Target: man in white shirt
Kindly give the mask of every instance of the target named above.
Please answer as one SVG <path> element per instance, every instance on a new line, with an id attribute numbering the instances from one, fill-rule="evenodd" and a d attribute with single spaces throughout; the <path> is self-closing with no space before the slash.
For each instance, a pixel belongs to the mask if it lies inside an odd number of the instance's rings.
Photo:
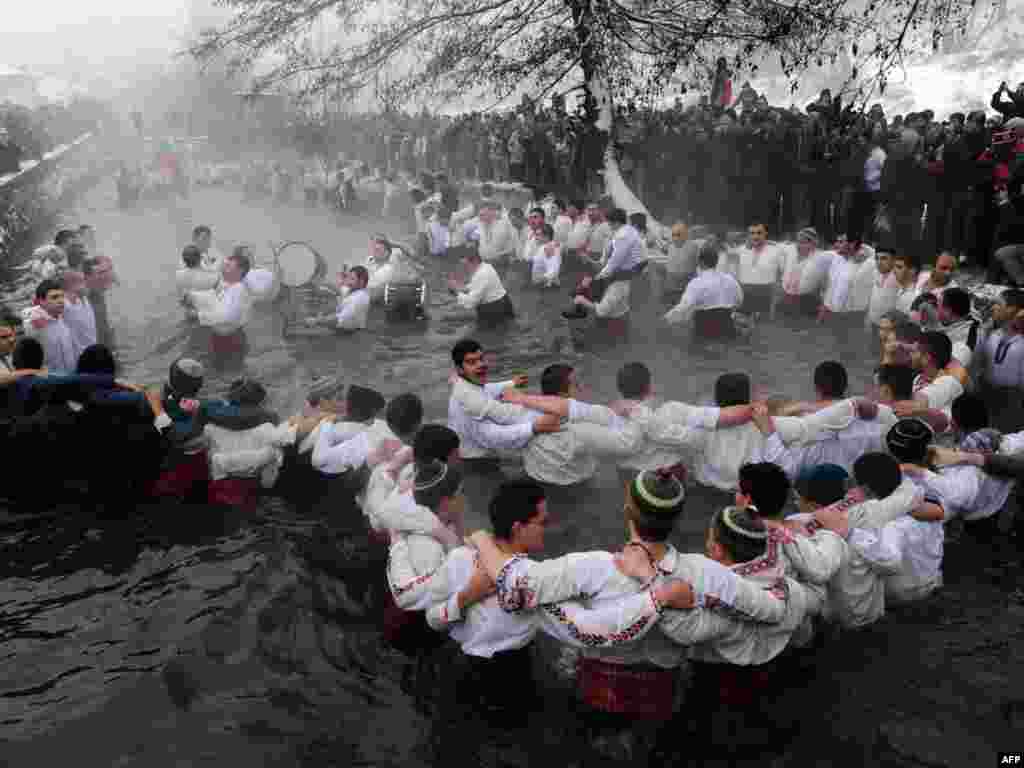
<path id="1" fill-rule="evenodd" d="M 596 203 L 588 203 L 586 210 L 586 217 L 589 223 L 589 228 L 585 240 L 577 246 L 577 253 L 588 263 L 593 267 L 602 268 L 605 262 L 608 243 L 612 236 L 612 230 L 610 225 L 606 220 L 604 210 Z"/>
<path id="2" fill-rule="evenodd" d="M 719 251 L 716 242 L 706 242 L 701 248 L 699 254 L 699 269 L 697 277 L 689 282 L 678 304 L 665 314 L 664 319 L 670 325 L 689 323 L 693 318 L 695 335 L 705 338 L 729 338 L 737 335 L 731 313 L 743 303 L 743 290 L 732 275 L 718 270 Z"/>
<path id="3" fill-rule="evenodd" d="M 917 279 L 916 287 L 918 294 L 925 293 L 931 293 L 940 299 L 943 292 L 947 289 L 958 285 L 954 277 L 957 266 L 956 258 L 951 252 L 943 251 L 937 258 L 934 268 L 929 271 L 921 271 Z"/>
<path id="4" fill-rule="evenodd" d="M 521 241 L 519 253 L 517 255 L 520 260 L 532 265 L 533 257 L 540 245 L 541 230 L 546 225 L 544 209 L 535 206 L 529 212 L 527 219 L 527 232 Z"/>
<path id="5" fill-rule="evenodd" d="M 465 224 L 467 240 L 476 239 L 478 252 L 482 261 L 505 269 L 515 255 L 517 238 L 511 225 L 505 217 L 501 215 L 501 207 L 497 202 L 489 201 L 481 201 L 478 216 Z M 478 235 L 474 238 L 469 233 L 474 231 Z"/>
<path id="6" fill-rule="evenodd" d="M 187 317 L 197 320 L 201 326 L 209 328 L 212 332 L 211 343 L 215 356 L 244 356 L 247 345 L 244 330 L 251 312 L 252 298 L 244 280 L 251 267 L 251 256 L 246 246 L 238 246 L 223 263 L 221 281 L 215 290 L 188 292 L 185 297 L 188 308 Z"/>
<path id="7" fill-rule="evenodd" d="M 550 224 L 543 224 L 536 238 L 536 246 L 532 251 L 531 281 L 534 286 L 545 288 L 558 287 L 562 261 L 562 245 L 555 240 L 555 233 Z"/>
<path id="8" fill-rule="evenodd" d="M 918 374 L 914 384 L 914 400 L 896 403 L 892 409 L 899 417 L 919 416 L 928 409 L 941 410 L 949 417 L 952 402 L 964 392 L 968 383 L 967 371 L 952 358 L 952 343 L 947 335 L 934 331 L 923 334 L 911 354 L 911 362 Z"/>
<path id="9" fill-rule="evenodd" d="M 732 272 L 744 290 L 744 301 L 743 312 L 750 314 L 765 314 L 772 311 L 774 287 L 783 275 L 783 255 L 777 244 L 767 241 L 767 228 L 763 223 L 753 222 L 748 229 L 749 240 L 746 246 L 731 253 L 723 253 L 718 269 Z"/>
<path id="10" fill-rule="evenodd" d="M 568 242 L 569 237 L 575 223 L 574 217 L 570 215 L 568 208 L 564 200 L 556 198 L 555 203 L 556 215 L 552 225 L 554 232 L 554 238 L 561 246 L 565 247 Z"/>
<path id="11" fill-rule="evenodd" d="M 827 273 L 829 262 L 818 248 L 819 238 L 816 230 L 809 227 L 801 230 L 798 234 L 796 248 L 789 247 L 786 251 L 782 285 L 783 290 L 780 303 L 782 311 L 790 315 L 812 315 L 818 312 L 820 304 L 821 287 Z"/>
<path id="12" fill-rule="evenodd" d="M 365 267 L 356 266 L 342 275 L 341 280 L 342 293 L 339 297 L 335 314 L 318 317 L 309 317 L 304 321 L 307 326 L 327 325 L 339 331 L 355 331 L 365 329 L 371 302 L 371 297 L 368 288 L 369 276 Z"/>
<path id="13" fill-rule="evenodd" d="M 906 254 L 896 253 L 892 259 L 892 273 L 895 280 L 895 304 L 893 308 L 902 311 L 909 316 L 915 300 L 919 294 L 917 288 L 915 277 L 916 266 L 912 257 Z"/>
<path id="14" fill-rule="evenodd" d="M 608 221 L 613 233 L 609 246 L 609 257 L 594 279 L 585 276 L 581 282 L 580 292 L 573 300 L 577 308 L 592 309 L 598 318 L 605 320 L 624 318 L 630 311 L 631 280 L 644 263 L 644 244 L 639 231 L 628 222 L 625 210 L 617 208 L 610 212 Z M 592 299 L 595 283 L 603 288 L 603 293 L 597 302 Z"/>
<path id="15" fill-rule="evenodd" d="M 196 245 L 191 244 L 184 247 L 181 256 L 184 267 L 176 271 L 175 276 L 176 288 L 179 296 L 182 300 L 191 291 L 202 291 L 213 290 L 220 279 L 219 274 L 203 268 L 201 264 L 202 254 Z"/>
<path id="16" fill-rule="evenodd" d="M 938 314 L 942 332 L 948 336 L 953 344 L 953 356 L 966 370 L 971 368 L 974 349 L 977 344 L 979 323 L 971 317 L 971 296 L 967 291 L 956 286 L 952 286 L 943 291 L 940 297 Z"/>
<path id="17" fill-rule="evenodd" d="M 96 317 L 93 306 L 86 294 L 85 276 L 77 270 L 69 270 L 63 274 L 63 284 L 65 293 L 64 318 L 71 332 L 73 341 L 80 355 L 83 350 L 97 343 L 98 339 Z"/>
<path id="18" fill-rule="evenodd" d="M 367 287 L 371 301 L 378 303 L 383 301 L 386 286 L 395 280 L 398 267 L 392 245 L 386 236 L 379 234 L 373 236 L 370 241 L 370 253 L 365 267 L 369 275 L 369 279 Z"/>
<path id="19" fill-rule="evenodd" d="M 199 225 L 193 229 L 192 237 L 194 243 L 201 255 L 200 267 L 220 277 L 225 258 L 212 244 L 212 229 L 206 225 Z"/>
<path id="20" fill-rule="evenodd" d="M 27 336 L 37 339 L 44 348 L 44 365 L 51 373 L 74 373 L 77 367 L 80 351 L 74 341 L 71 330 L 64 319 L 65 301 L 64 290 L 61 282 L 53 279 L 45 279 L 36 287 L 34 305 L 24 320 L 24 330 Z"/>
<path id="21" fill-rule="evenodd" d="M 569 230 L 564 245 L 564 251 L 568 253 L 576 253 L 586 244 L 593 226 L 585 211 L 584 203 L 578 199 L 569 203 L 567 214 L 573 223 Z"/>
<path id="22" fill-rule="evenodd" d="M 876 249 L 876 253 L 873 270 L 862 267 L 861 273 L 870 275 L 871 281 L 871 290 L 865 320 L 866 327 L 871 333 L 873 338 L 878 338 L 878 327 L 884 314 L 895 309 L 897 298 L 897 282 L 892 273 L 894 252 L 892 248 L 886 245 L 879 245 Z"/>
<path id="23" fill-rule="evenodd" d="M 514 317 L 515 311 L 496 269 L 489 263 L 483 262 L 479 253 L 475 248 L 468 251 L 462 260 L 469 282 L 465 285 L 454 277 L 450 277 L 448 281 L 450 292 L 456 296 L 459 306 L 467 310 L 474 310 L 479 324 L 489 326 L 502 323 Z"/>
<path id="24" fill-rule="evenodd" d="M 846 245 L 840 253 L 829 253 L 827 259 L 828 269 L 822 303 L 818 311 L 818 322 L 827 326 L 833 331 L 837 348 L 842 351 L 844 357 L 857 356 L 863 352 L 864 340 L 860 330 L 863 325 L 862 315 L 852 307 L 854 282 L 859 267 L 850 259 L 850 246 Z"/>

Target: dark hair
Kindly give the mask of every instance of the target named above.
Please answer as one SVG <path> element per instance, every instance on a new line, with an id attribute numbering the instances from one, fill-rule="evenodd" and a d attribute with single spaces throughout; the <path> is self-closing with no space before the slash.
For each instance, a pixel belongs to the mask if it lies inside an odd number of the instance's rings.
<path id="1" fill-rule="evenodd" d="M 228 259 L 236 261 L 239 266 L 243 277 L 246 276 L 252 267 L 252 263 L 248 247 L 244 245 L 236 245 Z"/>
<path id="2" fill-rule="evenodd" d="M 5 326 L 17 328 L 21 326 L 21 321 L 14 313 L 4 307 L 0 312 L 0 326 Z"/>
<path id="3" fill-rule="evenodd" d="M 417 462 L 415 470 L 415 484 L 413 496 L 417 504 L 435 511 L 443 499 L 451 497 L 458 493 L 462 485 L 463 473 L 457 466 L 452 466 L 441 460 L 430 460 L 422 463 Z"/>
<path id="4" fill-rule="evenodd" d="M 781 518 L 790 494 L 791 484 L 785 472 L 779 465 L 769 462 L 746 463 L 739 468 L 738 483 L 740 491 L 751 498 L 752 503 L 761 517 L 772 518 Z"/>
<path id="5" fill-rule="evenodd" d="M 492 184 L 486 182 L 481 185 L 481 197 L 492 197 L 494 193 L 494 188 Z"/>
<path id="6" fill-rule="evenodd" d="M 554 230 L 551 224 L 545 223 L 541 226 L 540 230 L 542 234 L 550 240 L 554 240 Z"/>
<path id="7" fill-rule="evenodd" d="M 845 367 L 837 361 L 825 361 L 817 366 L 813 375 L 814 388 L 825 398 L 838 399 L 845 396 L 848 384 L 848 376 Z"/>
<path id="8" fill-rule="evenodd" d="M 990 421 L 988 409 L 984 399 L 974 393 L 964 393 L 954 400 L 951 407 L 952 418 L 963 433 L 967 434 L 990 427 Z"/>
<path id="9" fill-rule="evenodd" d="M 701 267 L 705 269 L 713 269 L 717 266 L 720 256 L 720 250 L 717 241 L 707 241 L 701 245 L 698 255 L 698 260 Z"/>
<path id="10" fill-rule="evenodd" d="M 624 365 L 617 374 L 617 387 L 622 397 L 630 399 L 641 399 L 651 390 L 652 376 L 648 367 L 640 362 L 633 362 Z"/>
<path id="11" fill-rule="evenodd" d="M 913 398 L 913 385 L 916 375 L 915 371 L 910 366 L 889 364 L 878 367 L 877 380 L 880 386 L 884 385 L 890 388 L 896 400 L 909 400 Z"/>
<path id="12" fill-rule="evenodd" d="M 44 363 L 45 353 L 41 344 L 36 338 L 26 337 L 17 341 L 12 354 L 11 364 L 15 370 L 36 369 L 41 369 Z"/>
<path id="13" fill-rule="evenodd" d="M 452 350 L 451 357 L 456 368 L 461 368 L 465 357 L 470 354 L 474 354 L 478 352 L 482 352 L 482 347 L 476 340 L 470 339 L 463 339 L 456 343 Z"/>
<path id="14" fill-rule="evenodd" d="M 79 358 L 76 370 L 78 374 L 116 375 L 116 361 L 110 349 L 104 345 L 95 344 L 85 348 Z"/>
<path id="15" fill-rule="evenodd" d="M 569 384 L 569 377 L 574 371 L 573 367 L 566 364 L 557 363 L 549 366 L 542 372 L 541 379 L 541 390 L 544 395 L 559 395 L 567 392 Z"/>
<path id="16" fill-rule="evenodd" d="M 546 498 L 544 490 L 540 483 L 527 479 L 501 483 L 491 500 L 489 507 L 489 515 L 494 534 L 498 539 L 511 539 L 514 523 L 524 524 L 537 515 L 537 505 Z"/>
<path id="17" fill-rule="evenodd" d="M 924 304 L 929 304 L 937 308 L 939 304 L 939 300 L 932 292 L 928 292 L 918 295 L 912 302 L 911 307 L 911 311 L 916 311 Z"/>
<path id="18" fill-rule="evenodd" d="M 535 214 L 539 215 L 543 218 L 546 218 L 546 214 L 543 208 L 538 207 L 534 207 L 529 210 L 529 215 L 535 215 Z"/>
<path id="19" fill-rule="evenodd" d="M 210 227 L 206 225 L 198 225 L 193 229 L 192 233 L 193 241 L 205 235 L 211 235 L 212 231 Z"/>
<path id="20" fill-rule="evenodd" d="M 896 249 L 889 243 L 884 243 L 876 246 L 875 250 L 876 256 L 885 253 L 890 255 L 894 257 L 896 254 Z"/>
<path id="21" fill-rule="evenodd" d="M 508 214 L 509 218 L 513 218 L 515 216 L 520 217 L 524 217 L 524 212 L 522 208 L 518 207 L 513 207 L 509 209 Z"/>
<path id="22" fill-rule="evenodd" d="M 963 318 L 969 316 L 971 309 L 971 297 L 969 293 L 963 289 L 958 287 L 949 287 L 942 293 L 941 304 L 950 310 L 956 317 Z"/>
<path id="23" fill-rule="evenodd" d="M 448 427 L 440 424 L 426 424 L 421 427 L 413 441 L 413 457 L 416 464 L 431 460 L 447 461 L 453 451 L 459 448 L 460 440 L 458 434 Z"/>
<path id="24" fill-rule="evenodd" d="M 654 542 L 663 542 L 669 538 L 680 516 L 685 504 L 685 494 L 680 481 L 672 475 L 658 471 L 643 471 L 628 485 L 628 491 L 630 504 L 626 509 L 638 536 L 645 541 Z M 679 502 L 669 507 L 657 506 L 647 501 L 638 491 L 638 485 L 642 487 L 644 493 L 656 499 L 668 501 L 678 498 Z"/>
<path id="25" fill-rule="evenodd" d="M 62 247 L 74 240 L 78 236 L 78 232 L 76 230 L 66 229 L 62 229 L 56 232 L 54 239 L 54 244 L 58 246 Z"/>
<path id="26" fill-rule="evenodd" d="M 1000 296 L 1004 303 L 1010 306 L 1020 309 L 1024 309 L 1024 289 L 1010 288 L 1003 291 Z"/>
<path id="27" fill-rule="evenodd" d="M 902 481 L 902 472 L 897 459 L 888 454 L 880 452 L 870 452 L 864 454 L 855 461 L 853 467 L 854 477 L 858 485 L 865 487 L 878 499 L 886 498 L 898 488 Z"/>
<path id="28" fill-rule="evenodd" d="M 723 408 L 735 405 L 746 405 L 750 403 L 751 395 L 751 382 L 749 376 L 744 373 L 727 373 L 718 377 L 715 384 L 715 399 L 718 406 Z"/>
<path id="29" fill-rule="evenodd" d="M 366 286 L 368 284 L 369 278 L 368 270 L 359 264 L 351 269 L 351 273 L 357 277 L 362 285 Z"/>
<path id="30" fill-rule="evenodd" d="M 55 290 L 64 291 L 61 281 L 51 278 L 47 278 L 40 282 L 35 289 L 35 298 L 38 300 L 45 300 L 49 292 Z"/>
<path id="31" fill-rule="evenodd" d="M 618 224 L 623 225 L 627 223 L 627 215 L 624 209 L 620 208 L 613 208 L 608 214 L 608 220 L 610 224 Z"/>
<path id="32" fill-rule="evenodd" d="M 585 210 L 585 203 L 580 199 L 574 199 L 569 202 L 570 207 L 577 209 L 577 211 L 581 211 Z"/>
<path id="33" fill-rule="evenodd" d="M 918 324 L 908 320 L 895 325 L 893 331 L 894 335 L 899 342 L 907 344 L 918 343 L 922 340 L 924 333 Z"/>
<path id="34" fill-rule="evenodd" d="M 553 202 L 556 209 L 560 211 L 564 211 L 567 206 L 565 200 L 560 198 L 556 198 Z"/>
<path id="35" fill-rule="evenodd" d="M 411 393 L 396 396 L 388 403 L 385 414 L 385 420 L 396 436 L 411 436 L 419 429 L 423 418 L 423 407 L 422 402 L 418 396 Z"/>
<path id="36" fill-rule="evenodd" d="M 716 540 L 726 551 L 734 562 L 739 563 L 749 562 L 765 554 L 767 542 L 767 531 L 763 522 L 748 511 L 728 506 L 714 515 L 712 522 Z M 726 515 L 741 532 L 738 532 L 726 523 Z"/>
<path id="37" fill-rule="evenodd" d="M 637 212 L 629 215 L 629 223 L 642 233 L 646 233 L 647 229 L 647 215 L 641 212 Z"/>
<path id="38" fill-rule="evenodd" d="M 919 343 L 923 346 L 925 351 L 933 358 L 937 368 L 942 369 L 948 365 L 952 357 L 952 342 L 946 334 L 938 331 L 931 331 L 923 334 Z"/>
<path id="39" fill-rule="evenodd" d="M 197 246 L 191 244 L 184 247 L 181 254 L 182 261 L 187 268 L 194 268 L 199 265 L 201 258 L 201 253 Z"/>

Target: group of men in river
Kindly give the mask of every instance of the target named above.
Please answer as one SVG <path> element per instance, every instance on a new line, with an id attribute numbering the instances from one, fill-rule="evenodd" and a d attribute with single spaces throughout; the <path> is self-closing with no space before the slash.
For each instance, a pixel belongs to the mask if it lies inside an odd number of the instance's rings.
<path id="1" fill-rule="evenodd" d="M 147 496 L 251 508 L 262 489 L 286 497 L 298 508 L 378 536 L 380 578 L 387 580 L 384 639 L 415 658 L 432 653 L 449 638 L 458 649 L 442 687 L 458 694 L 441 698 L 445 723 L 480 714 L 505 728 L 529 718 L 538 701 L 531 647 L 540 631 L 577 650 L 576 674 L 581 720 L 594 733 L 631 733 L 654 755 L 665 754 L 681 731 L 719 734 L 724 712 L 751 716 L 726 741 L 774 721 L 771 706 L 788 664 L 839 628 L 852 631 L 878 621 L 892 605 L 929 599 L 941 586 L 944 542 L 968 526 L 983 536 L 1017 536 L 1012 489 L 1024 468 L 1024 424 L 1020 416 L 1024 291 L 1006 289 L 985 324 L 971 318 L 971 295 L 955 284 L 955 262 L 944 254 L 921 276 L 907 255 L 844 240 L 821 252 L 813 229 L 801 231 L 794 252 L 767 241 L 764 226 L 754 223 L 747 246 L 731 252 L 713 240 L 691 245 L 684 228 L 675 227 L 665 276 L 682 292 L 668 322 L 690 320 L 709 310 L 812 313 L 847 336 L 857 328 L 876 327 L 881 348 L 874 392 L 851 395 L 844 364 L 826 360 L 813 371 L 814 402 L 762 401 L 748 373 L 725 373 L 715 382 L 712 407 L 656 401 L 651 370 L 642 362 L 627 363 L 616 374 L 620 399 L 607 405 L 581 401 L 572 364 L 554 363 L 541 373 L 539 395 L 525 392 L 526 377 L 491 383 L 485 349 L 469 338 L 453 346 L 447 425 L 424 423 L 423 402 L 411 392 L 387 400 L 374 390 L 329 379 L 315 383 L 301 412 L 284 421 L 266 407 L 266 392 L 258 382 L 239 378 L 225 398 L 203 398 L 204 363 L 187 356 L 174 361 L 162 389 L 146 390 L 118 379 L 113 353 L 83 316 L 89 303 L 70 265 L 39 283 L 34 308 L 0 322 L 5 444 L 10 446 L 12 477 L 37 477 L 39 455 L 52 459 L 62 484 L 10 483 L 14 505 L 35 509 L 62 499 L 122 513 Z M 550 217 L 541 205 L 531 210 L 524 239 L 497 204 L 485 198 L 463 227 L 469 284 L 452 281 L 451 290 L 487 324 L 512 314 L 499 274 L 512 257 L 549 260 L 562 240 L 595 266 L 604 293 L 585 280 L 574 303 L 602 319 L 619 319 L 629 312 L 629 284 L 646 262 L 643 221 L 576 202 Z M 224 259 L 210 246 L 210 228 L 197 227 L 176 280 L 187 313 L 214 331 L 217 355 L 236 351 L 258 284 L 250 285 L 251 255 L 241 246 Z M 542 560 L 546 531 L 593 481 L 601 460 L 614 461 L 623 484 L 626 545 L 620 552 L 589 552 Z M 343 328 L 364 328 L 370 303 L 394 277 L 390 242 L 374 236 L 371 270 L 357 266 L 345 274 L 337 315 L 324 320 Z M 681 553 L 670 543 L 694 482 L 732 495 L 708 523 L 704 553 Z M 487 507 L 491 530 L 466 537 L 462 478 L 501 461 L 521 460 L 522 472 L 498 484 Z M 700 325 L 701 334 L 728 333 L 729 313 Z M 543 269 L 538 284 L 557 285 L 557 270 Z M 680 706 L 685 670 L 689 670 L 687 706 Z M 57 248 L 81 239 L 61 232 Z"/>

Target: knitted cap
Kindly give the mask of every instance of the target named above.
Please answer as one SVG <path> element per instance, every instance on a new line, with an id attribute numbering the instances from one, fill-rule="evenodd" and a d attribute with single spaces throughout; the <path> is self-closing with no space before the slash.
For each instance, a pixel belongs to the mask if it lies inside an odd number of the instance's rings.
<path id="1" fill-rule="evenodd" d="M 906 418 L 898 421 L 888 432 L 886 441 L 889 451 L 897 460 L 909 462 L 921 461 L 926 455 L 928 446 L 934 438 L 934 434 L 931 428 L 923 421 L 917 418 Z"/>
<path id="2" fill-rule="evenodd" d="M 335 377 L 324 377 L 314 381 L 308 392 L 307 399 L 309 403 L 315 405 L 322 400 L 334 400 L 341 399 L 345 389 L 344 385 Z"/>
<path id="3" fill-rule="evenodd" d="M 171 364 L 169 371 L 168 384 L 175 394 L 184 398 L 192 398 L 197 395 L 203 384 L 204 369 L 201 363 L 191 358 L 180 358 Z"/>
<path id="4" fill-rule="evenodd" d="M 798 234 L 798 240 L 805 241 L 809 241 L 817 243 L 819 239 L 817 231 L 812 227 L 807 227 L 800 230 Z"/>

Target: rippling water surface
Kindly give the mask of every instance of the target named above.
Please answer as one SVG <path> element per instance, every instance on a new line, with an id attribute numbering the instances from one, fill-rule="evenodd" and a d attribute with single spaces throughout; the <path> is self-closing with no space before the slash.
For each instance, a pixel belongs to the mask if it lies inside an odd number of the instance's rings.
<path id="1" fill-rule="evenodd" d="M 122 521 L 89 521 L 67 508 L 30 520 L 7 518 L 0 522 L 0 753 L 14 765 L 55 765 L 71 758 L 78 766 L 298 766 L 425 765 L 436 724 L 416 710 L 408 682 L 409 662 L 380 644 L 374 598 L 383 574 L 367 565 L 365 541 L 269 499 L 254 516 L 153 504 Z M 352 336 L 284 340 L 281 320 L 270 307 L 259 307 L 250 326 L 247 371 L 267 385 L 273 407 L 286 416 L 298 407 L 312 378 L 330 373 L 374 387 L 390 397 L 411 390 L 423 398 L 429 420 L 445 420 L 451 345 L 472 333 L 497 355 L 497 376 L 525 369 L 535 383 L 546 364 L 569 359 L 596 401 L 614 398 L 614 373 L 623 362 L 640 359 L 651 365 L 660 397 L 705 402 L 717 375 L 728 370 L 748 370 L 763 392 L 810 397 L 813 365 L 835 354 L 832 333 L 815 327 L 762 326 L 749 343 L 731 347 L 698 348 L 657 322 L 664 309 L 643 282 L 635 293 L 630 343 L 572 349 L 562 317 L 567 291 L 537 292 L 514 273 L 506 281 L 519 313 L 515 324 L 504 332 L 476 333 L 473 323 L 456 317 L 444 284 L 445 266 L 433 264 L 427 277 L 433 289 L 427 328 L 390 327 L 374 312 L 370 331 Z M 327 258 L 332 270 L 365 257 L 368 234 L 387 225 L 374 220 L 338 219 L 323 211 L 243 205 L 234 190 L 198 190 L 187 203 L 126 212 L 116 210 L 111 187 L 100 187 L 84 201 L 74 220 L 95 225 L 102 250 L 114 257 L 122 283 L 111 295 L 110 308 L 125 378 L 144 384 L 158 384 L 187 343 L 172 279 L 193 225 L 210 224 L 222 252 L 241 241 L 254 244 L 259 262 L 270 261 L 268 242 L 307 240 Z M 552 511 L 557 520 L 548 541 L 549 553 L 622 544 L 621 493 L 612 466 L 605 465 L 592 489 Z M 533 735 L 537 745 L 561 743 L 565 692 L 554 683 Z M 677 539 L 683 547 L 698 548 L 716 494 L 696 491 Z M 533 764 L 523 745 L 498 740 L 466 763 Z M 497 479 L 473 476 L 468 483 L 470 528 L 484 524 L 484 501 Z M 870 366 L 866 357 L 849 363 L 852 391 L 865 391 Z M 210 377 L 207 390 L 216 393 L 234 373 Z M 551 661 L 558 651 L 543 643 Z"/>

